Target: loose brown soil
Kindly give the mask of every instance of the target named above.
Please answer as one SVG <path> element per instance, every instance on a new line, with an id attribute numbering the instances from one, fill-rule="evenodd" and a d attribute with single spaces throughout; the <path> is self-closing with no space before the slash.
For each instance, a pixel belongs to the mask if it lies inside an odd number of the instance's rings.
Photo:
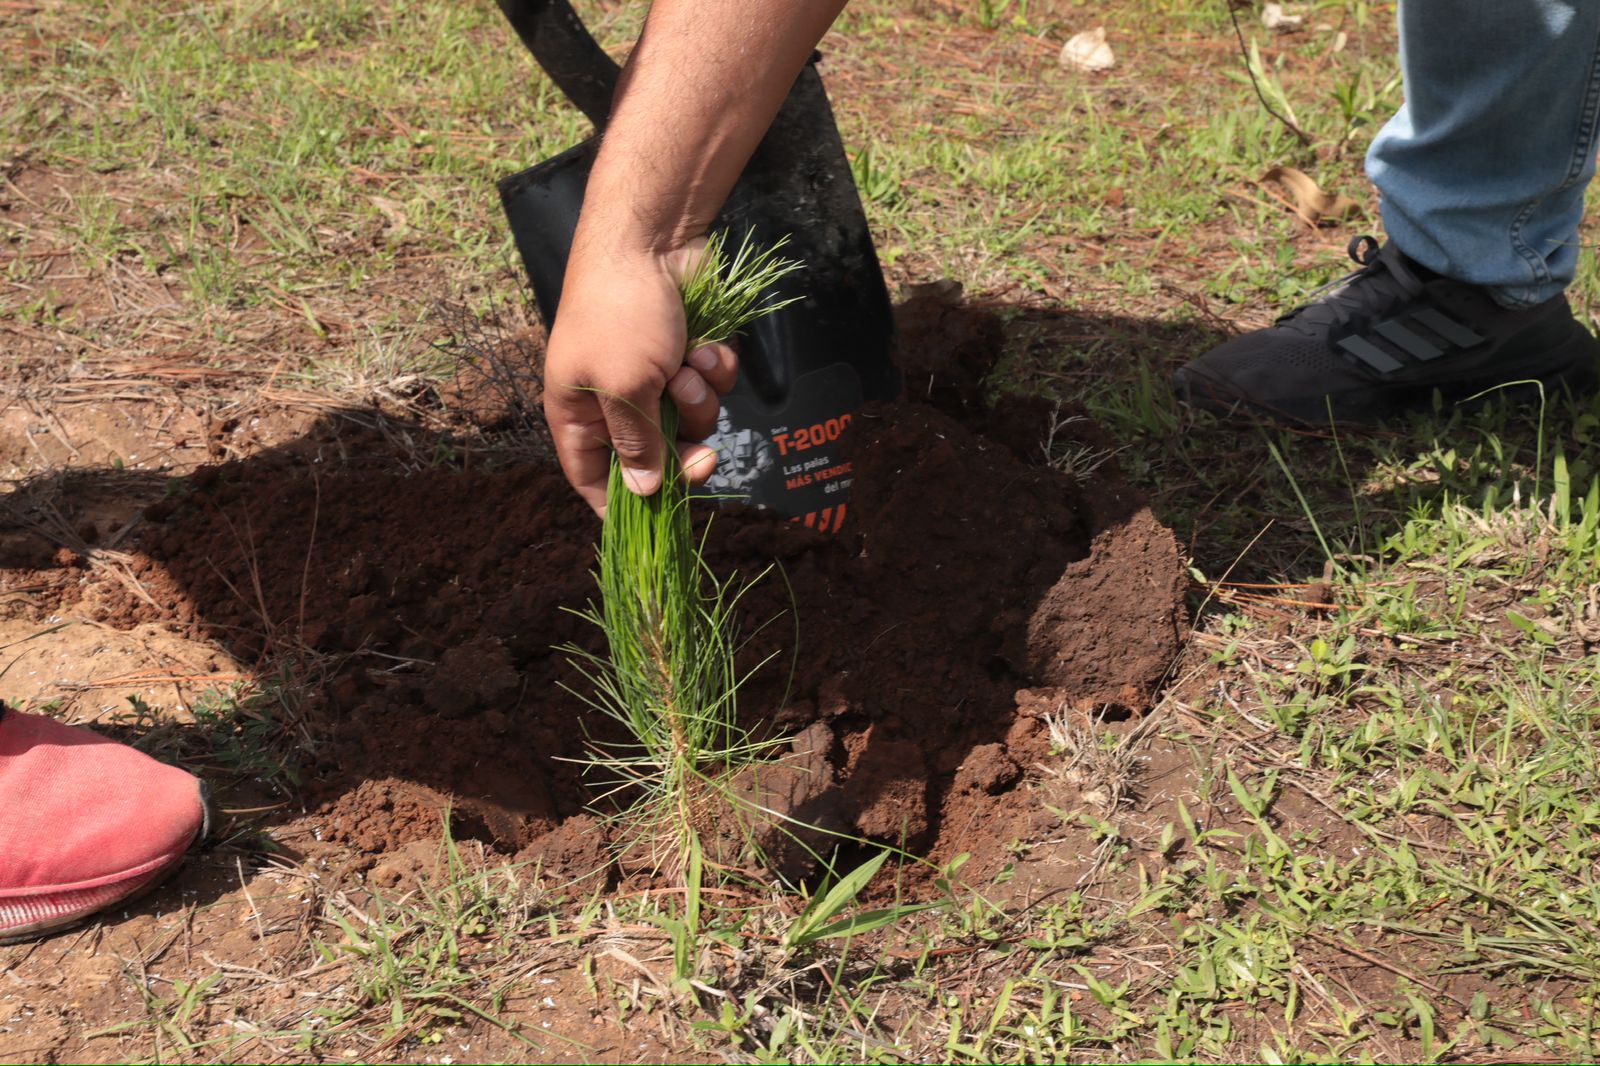
<path id="1" fill-rule="evenodd" d="M 884 406 L 863 413 L 850 520 L 831 537 L 769 515 L 731 510 L 710 521 L 709 554 L 715 572 L 755 577 L 776 564 L 741 600 L 748 666 L 766 662 L 739 694 L 742 722 L 757 733 L 803 733 L 809 783 L 786 800 L 800 820 L 945 859 L 962 850 L 995 860 L 1007 837 L 972 833 L 973 825 L 999 826 L 1008 791 L 1045 752 L 1041 714 L 1064 707 L 1127 718 L 1146 709 L 1183 639 L 1184 562 L 1171 534 L 1115 478 L 1082 485 L 1041 463 L 1046 411 L 1023 405 L 992 413 L 977 403 L 975 383 L 995 362 L 999 333 L 988 315 L 961 308 L 946 292 L 921 292 L 902 309 L 909 376 L 939 403 Z M 293 444 L 199 470 L 161 490 L 126 543 L 122 575 L 101 568 L 62 588 L 56 605 L 118 630 L 156 622 L 220 644 L 243 663 L 308 652 L 333 664 L 305 801 L 322 812 L 321 838 L 355 848 L 369 867 L 418 840 L 437 838 L 439 810 L 452 807 L 456 834 L 579 877 L 604 862 L 587 829 L 598 786 L 582 769 L 586 749 L 625 739 L 577 695 L 587 685 L 560 645 L 600 650 L 598 630 L 572 611 L 593 597 L 592 548 L 599 526 L 548 460 L 485 468 L 469 455 L 458 465 L 399 470 L 391 437 L 332 419 Z M 82 561 L 65 550 L 52 560 L 72 573 Z"/>
<path id="2" fill-rule="evenodd" d="M 217 945 L 249 939 L 227 958 L 304 949 L 301 878 L 314 877 L 324 893 L 404 895 L 437 870 L 442 812 L 473 854 L 535 862 L 551 886 L 651 884 L 637 849 L 617 860 L 612 830 L 591 810 L 605 782 L 586 778 L 581 761 L 589 746 L 624 739 L 577 695 L 586 685 L 560 645 L 600 650 L 598 631 L 571 611 L 595 594 L 590 569 L 599 526 L 545 457 L 511 463 L 388 421 L 334 417 L 282 427 L 248 447 L 208 452 L 181 478 L 102 465 L 23 479 L 8 501 L 0 596 L 26 656 L 3 695 L 27 707 L 74 699 L 71 714 L 138 737 L 115 717 L 128 694 L 181 708 L 195 693 L 290 662 L 302 664 L 302 785 L 288 797 L 226 772 L 217 781 L 235 833 L 264 832 L 268 854 L 224 846 L 137 908 L 93 932 L 109 939 L 79 962 L 27 952 L 14 972 L 37 989 L 65 964 L 75 985 L 106 957 L 143 957 L 177 906 L 197 906 L 192 935 Z M 983 879 L 1014 859 L 1018 841 L 1061 840 L 1017 867 L 1013 889 L 1030 897 L 1077 883 L 1093 861 L 1087 836 L 1053 812 L 1095 802 L 1096 784 L 1040 775 L 1049 750 L 1044 716 L 1063 712 L 1132 722 L 1151 705 L 1185 638 L 1183 557 L 1172 535 L 1113 473 L 1082 484 L 1046 466 L 1041 445 L 1055 412 L 1038 402 L 986 407 L 979 382 L 994 367 L 1002 336 L 992 314 L 962 305 L 952 288 L 919 289 L 902 308 L 903 361 L 916 402 L 868 409 L 860 420 L 851 516 L 831 537 L 769 515 L 728 509 L 711 518 L 708 548 L 715 571 L 753 578 L 777 564 L 741 600 L 748 666 L 763 662 L 739 696 L 745 726 L 794 737 L 789 756 L 751 783 L 765 804 L 838 834 L 902 845 L 939 863 L 969 852 L 965 875 Z M 606 1020 L 565 958 L 549 1023 L 605 1059 L 657 1055 Z M 127 984 L 113 981 L 69 1014 L 101 1026 L 142 1011 Z M 801 850 L 768 833 L 771 864 L 787 877 L 812 869 Z M 27 1046 L 74 1058 L 89 1053 L 67 1028 L 45 1040 L 30 1023 Z M 304 1007 L 272 1000 L 275 983 L 249 1009 L 298 1017 Z M 1185 755 L 1155 746 L 1150 773 L 1186 766 Z M 43 641 L 27 640 L 57 616 L 86 622 Z M 914 892 L 919 872 L 909 867 L 899 882 Z M 1069 426 L 1103 448 L 1086 422 Z"/>
<path id="3" fill-rule="evenodd" d="M 220 640 L 244 660 L 300 647 L 343 659 L 327 690 L 328 742 L 319 750 L 311 801 L 325 806 L 324 834 L 372 857 L 437 834 L 437 809 L 453 803 L 458 834 L 572 870 L 564 823 L 584 816 L 594 794 L 579 765 L 587 745 L 623 739 L 571 693 L 585 684 L 558 645 L 598 648 L 594 628 L 570 611 L 592 597 L 591 548 L 599 527 L 550 465 L 396 473 L 354 466 L 324 471 L 319 450 L 295 449 L 201 470 L 181 495 L 146 509 L 150 524 L 132 545 L 133 570 L 148 599 L 124 584 L 97 590 L 96 619 L 119 628 L 150 621 L 178 622 Z M 755 584 L 742 603 L 750 664 L 772 658 L 739 695 L 745 725 L 800 732 L 825 755 L 833 786 L 807 798 L 802 817 L 941 857 L 999 847 L 969 831 L 1044 752 L 1039 718 L 1017 713 L 1018 691 L 1048 689 L 1054 703 L 1134 715 L 1146 707 L 1182 639 L 1184 570 L 1175 542 L 1131 493 L 1108 481 L 1087 490 L 925 405 L 874 409 L 864 418 L 850 523 L 831 538 L 763 514 L 725 513 L 711 522 L 710 559 L 717 572 L 756 575 L 775 560 L 783 570 Z M 361 440 L 330 436 L 351 451 Z"/>

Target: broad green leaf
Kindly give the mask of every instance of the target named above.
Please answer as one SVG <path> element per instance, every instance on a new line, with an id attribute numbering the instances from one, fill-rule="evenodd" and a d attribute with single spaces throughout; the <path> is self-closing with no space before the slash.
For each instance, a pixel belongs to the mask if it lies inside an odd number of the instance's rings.
<path id="1" fill-rule="evenodd" d="M 1553 646 L 1557 643 L 1554 637 L 1532 620 L 1515 611 L 1507 611 L 1507 620 L 1537 643 L 1546 646 Z"/>
<path id="2" fill-rule="evenodd" d="M 885 849 L 843 877 L 825 894 L 813 900 L 784 936 L 782 942 L 785 947 L 802 946 L 817 939 L 818 931 L 844 909 L 861 891 L 887 860 L 889 853 Z"/>
<path id="3" fill-rule="evenodd" d="M 805 942 L 813 943 L 832 938 L 855 936 L 881 928 L 911 914 L 935 908 L 940 904 L 926 903 L 903 905 L 866 911 L 834 922 L 820 928 L 809 934 Z"/>

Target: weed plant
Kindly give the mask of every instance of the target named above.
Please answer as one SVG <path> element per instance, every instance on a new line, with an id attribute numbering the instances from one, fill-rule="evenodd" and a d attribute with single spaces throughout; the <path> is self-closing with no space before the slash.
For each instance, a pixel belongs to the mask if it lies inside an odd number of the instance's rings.
<path id="1" fill-rule="evenodd" d="M 604 659 L 576 650 L 580 668 L 595 688 L 589 704 L 625 726 L 633 741 L 593 753 L 590 765 L 612 773 L 621 788 L 636 787 L 643 796 L 627 816 L 658 845 L 672 844 L 681 867 L 693 841 L 695 802 L 735 770 L 755 760 L 776 741 L 755 739 L 737 725 L 736 694 L 741 681 L 735 661 L 740 641 L 735 609 L 741 593 L 733 578 L 719 579 L 707 565 L 691 524 L 690 491 L 674 449 L 680 415 L 664 395 L 660 415 L 663 449 L 661 490 L 644 498 L 627 489 L 619 462 L 613 456 L 597 571 L 602 606 L 584 612 L 606 635 L 610 655 Z M 728 341 L 750 322 L 787 304 L 769 296 L 777 282 L 800 265 L 778 255 L 782 245 L 760 250 L 747 235 L 730 257 L 720 234 L 711 237 L 703 260 L 681 286 L 690 345 Z"/>

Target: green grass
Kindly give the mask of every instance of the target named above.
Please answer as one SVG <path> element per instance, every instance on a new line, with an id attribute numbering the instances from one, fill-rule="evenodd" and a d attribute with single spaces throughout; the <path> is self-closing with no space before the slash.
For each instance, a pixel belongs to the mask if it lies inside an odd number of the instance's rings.
<path id="1" fill-rule="evenodd" d="M 304 718 L 308 684 L 283 662 L 276 674 L 256 682 L 200 692 L 189 706 L 187 720 L 179 720 L 135 696 L 129 698 L 130 709 L 107 719 L 106 724 L 129 734 L 132 745 L 164 761 L 177 762 L 197 774 L 237 781 L 247 779 L 282 795 L 292 794 L 303 783 L 302 768 L 313 746 Z"/>
<path id="2" fill-rule="evenodd" d="M 299 979 L 239 966 L 216 965 L 194 979 L 165 980 L 131 960 L 122 975 L 137 991 L 145 1015 L 86 1034 L 88 1039 L 120 1038 L 125 1054 L 131 1040 L 148 1039 L 149 1055 L 129 1061 L 242 1061 L 269 1054 L 320 1058 L 336 1045 L 364 1047 L 367 1054 L 427 1051 L 474 1021 L 495 1031 L 520 1054 L 578 1054 L 590 1049 L 511 1018 L 505 1001 L 512 987 L 506 976 L 521 945 L 551 932 L 550 909 L 564 901 L 539 889 L 536 872 L 510 865 L 494 866 L 455 843 L 444 811 L 440 845 L 430 874 L 401 894 L 372 893 L 358 909 L 340 892 L 325 900 Z M 250 1024 L 208 1028 L 203 1020 L 209 1008 L 242 993 L 259 995 L 264 984 L 270 1004 Z M 566 936 L 576 943 L 584 941 L 595 916 L 580 909 L 565 920 Z M 305 990 L 304 974 L 335 973 L 344 979 L 319 994 Z"/>
<path id="3" fill-rule="evenodd" d="M 407 1043 L 422 1047 L 442 1041 L 443 1032 L 473 1018 L 500 1030 L 525 1048 L 537 1050 L 544 1044 L 504 1017 L 503 1001 L 511 986 L 501 970 L 502 951 L 540 927 L 539 898 L 515 867 L 475 867 L 467 862 L 452 838 L 446 815 L 437 875 L 420 883 L 415 893 L 394 902 L 375 895 L 369 914 L 332 915 L 330 926 L 342 936 L 316 945 L 324 963 L 353 962 L 353 996 L 323 1005 L 318 1013 L 326 1025 L 337 1026 L 356 1022 L 372 1026 L 383 1047 Z M 312 1041 L 303 1051 L 316 1050 L 315 1030 L 301 1036 Z"/>
<path id="4" fill-rule="evenodd" d="M 385 278 L 437 262 L 458 280 L 481 275 L 508 262 L 510 243 L 499 220 L 493 180 L 570 146 L 588 132 L 580 116 L 561 106 L 492 7 L 440 3 L 403 7 L 353 0 L 319 5 L 225 3 L 198 10 L 168 4 L 49 9 L 12 25 L 0 65 L 0 127 L 28 164 L 69 176 L 36 197 L 53 224 L 45 236 L 97 275 L 115 264 L 143 276 L 175 278 L 186 313 L 202 323 L 229 322 L 253 311 L 275 312 L 279 302 L 330 310 L 357 296 L 384 296 Z M 600 18 L 602 34 L 626 36 L 626 15 Z"/>
<path id="5" fill-rule="evenodd" d="M 647 1026 L 684 1048 L 741 1061 L 1414 1061 L 1595 1058 L 1600 968 L 1598 729 L 1600 405 L 1552 397 L 1543 412 L 1491 406 L 1367 433 L 1301 434 L 1187 418 L 1171 404 L 1165 374 L 1230 329 L 1262 324 L 1344 269 L 1343 243 L 1376 220 L 1308 232 L 1256 180 L 1278 163 L 1372 205 L 1360 156 L 1398 97 L 1391 7 L 1352 0 L 1307 4 L 1308 23 L 1330 26 L 1260 43 L 1259 73 L 1318 143 L 1309 151 L 1255 104 L 1223 6 L 1160 1 L 905 6 L 859 0 L 824 45 L 824 67 L 880 251 L 896 282 L 953 277 L 1003 312 L 1008 349 L 993 391 L 1050 397 L 1104 426 L 1119 466 L 1192 554 L 1199 619 L 1170 693 L 1143 724 L 1063 724 L 1058 753 L 1030 785 L 1056 828 L 1013 844 L 1011 867 L 979 880 L 949 870 L 930 910 L 873 931 L 784 947 L 809 903 L 785 891 L 565 898 L 526 869 L 453 865 L 404 898 L 314 899 L 318 963 L 349 970 L 320 1020 L 280 1025 L 265 1042 L 288 1056 L 413 1051 L 522 1023 L 507 984 L 534 950 L 582 972 L 607 1023 Z M 268 4 L 51 6 L 0 28 L 0 122 L 35 208 L 1 214 L 5 326 L 123 351 L 185 341 L 221 366 L 269 362 L 303 388 L 379 398 L 449 372 L 424 354 L 429 321 L 418 297 L 458 296 L 475 308 L 512 285 L 492 179 L 564 148 L 586 132 L 484 5 Z M 148 1018 L 118 1034 L 129 1057 L 215 1058 L 229 1048 L 214 1022 L 243 978 L 195 964 L 178 983 L 139 979 Z M 216 704 L 220 740 L 182 756 L 291 784 L 293 710 L 238 693 Z M 1069 33 L 1104 22 L 1120 66 L 1101 77 L 1060 71 L 1053 54 Z M 902 901 L 887 867 L 836 916 Z M 627 40 L 640 7 L 588 7 L 609 43 Z M 1572 302 L 1591 321 L 1600 275 L 1585 253 Z M 1087 767 L 1126 786 L 1092 798 L 1071 783 Z M 1073 444 L 1050 458 L 1080 473 L 1104 456 Z"/>

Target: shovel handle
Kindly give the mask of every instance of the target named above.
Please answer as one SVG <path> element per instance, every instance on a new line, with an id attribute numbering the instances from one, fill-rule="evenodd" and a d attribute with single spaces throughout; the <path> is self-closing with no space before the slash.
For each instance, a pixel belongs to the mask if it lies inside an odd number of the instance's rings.
<path id="1" fill-rule="evenodd" d="M 497 0 L 498 5 L 520 38 L 556 85 L 598 128 L 603 128 L 609 116 L 620 69 L 597 43 L 566 0 Z"/>

